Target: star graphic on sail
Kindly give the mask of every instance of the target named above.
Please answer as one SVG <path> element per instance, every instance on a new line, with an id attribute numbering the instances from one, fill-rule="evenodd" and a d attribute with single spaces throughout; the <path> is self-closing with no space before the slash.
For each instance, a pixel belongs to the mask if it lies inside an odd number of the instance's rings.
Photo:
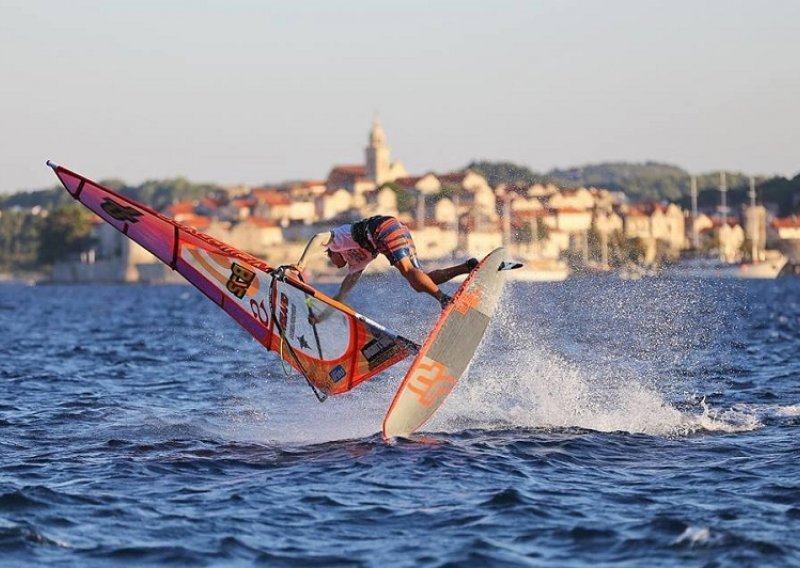
<path id="1" fill-rule="evenodd" d="M 303 349 L 310 349 L 310 346 L 303 335 L 301 335 L 298 337 L 300 344 L 300 348 Z"/>

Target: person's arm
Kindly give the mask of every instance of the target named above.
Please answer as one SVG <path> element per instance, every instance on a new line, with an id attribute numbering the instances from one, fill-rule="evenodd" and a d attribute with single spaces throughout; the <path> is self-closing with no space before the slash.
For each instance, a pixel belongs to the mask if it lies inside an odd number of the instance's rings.
<path id="1" fill-rule="evenodd" d="M 349 293 L 359 280 L 363 272 L 363 270 L 347 275 L 341 283 L 339 290 L 333 298 L 338 301 L 343 303 L 348 293 Z M 327 306 L 318 314 L 313 314 L 309 316 L 309 323 L 316 324 L 322 322 L 330 316 L 333 311 L 333 307 Z"/>
<path id="2" fill-rule="evenodd" d="M 340 302 L 344 302 L 345 298 L 357 283 L 362 275 L 363 269 L 356 272 L 348 274 L 343 280 L 337 293 L 333 298 Z"/>
<path id="3" fill-rule="evenodd" d="M 305 266 L 306 258 L 311 250 L 316 247 L 326 247 L 330 242 L 333 234 L 329 231 L 316 234 L 312 237 L 307 244 L 301 256 L 296 265 L 299 272 L 303 271 Z"/>

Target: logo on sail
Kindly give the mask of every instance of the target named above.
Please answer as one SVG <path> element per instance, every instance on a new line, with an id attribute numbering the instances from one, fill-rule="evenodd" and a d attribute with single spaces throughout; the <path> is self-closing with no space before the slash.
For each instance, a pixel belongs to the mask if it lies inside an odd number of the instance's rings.
<path id="1" fill-rule="evenodd" d="M 136 223 L 140 220 L 137 218 L 144 214 L 133 207 L 123 205 L 108 197 L 106 197 L 101 204 L 100 207 L 113 218 L 120 221 Z"/>
<path id="2" fill-rule="evenodd" d="M 395 340 L 391 336 L 385 335 L 380 335 L 365 344 L 361 351 L 368 363 L 370 369 L 382 364 L 395 355 L 397 351 Z"/>
<path id="3" fill-rule="evenodd" d="M 255 277 L 255 273 L 233 261 L 231 265 L 231 273 L 226 285 L 227 290 L 239 299 L 243 298 Z"/>

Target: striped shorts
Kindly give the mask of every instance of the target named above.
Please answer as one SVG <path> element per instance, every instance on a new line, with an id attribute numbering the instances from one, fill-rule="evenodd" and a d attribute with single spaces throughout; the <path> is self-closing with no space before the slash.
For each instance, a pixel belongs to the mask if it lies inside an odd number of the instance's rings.
<path id="1" fill-rule="evenodd" d="M 408 257 L 412 265 L 416 268 L 421 268 L 417 255 L 415 245 L 407 227 L 394 217 L 384 217 L 379 220 L 375 227 L 370 227 L 370 231 L 378 252 L 386 256 L 393 266 L 403 258 Z"/>

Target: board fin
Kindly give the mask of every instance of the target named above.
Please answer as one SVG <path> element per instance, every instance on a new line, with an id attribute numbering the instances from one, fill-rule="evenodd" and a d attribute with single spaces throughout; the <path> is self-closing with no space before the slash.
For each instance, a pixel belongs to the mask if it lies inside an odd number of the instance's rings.
<path id="1" fill-rule="evenodd" d="M 498 271 L 501 271 L 517 269 L 523 267 L 522 263 L 514 261 L 505 261 L 498 267 Z"/>

